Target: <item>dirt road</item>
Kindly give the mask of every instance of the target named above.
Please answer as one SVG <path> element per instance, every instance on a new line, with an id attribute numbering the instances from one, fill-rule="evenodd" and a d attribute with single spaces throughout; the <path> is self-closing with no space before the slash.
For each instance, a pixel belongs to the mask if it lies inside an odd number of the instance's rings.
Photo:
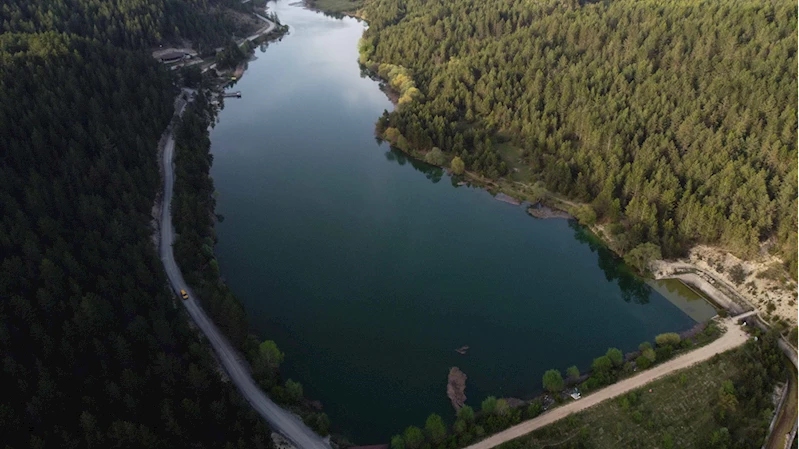
<path id="1" fill-rule="evenodd" d="M 554 409 L 531 420 L 526 421 L 470 446 L 465 449 L 489 449 L 527 434 L 577 412 L 587 409 L 603 401 L 619 396 L 643 386 L 657 379 L 711 358 L 715 355 L 735 348 L 745 343 L 748 337 L 739 325 L 734 324 L 735 317 L 721 321 L 720 325 L 726 327 L 727 332 L 711 343 L 639 374 L 602 389 L 579 400 Z"/>

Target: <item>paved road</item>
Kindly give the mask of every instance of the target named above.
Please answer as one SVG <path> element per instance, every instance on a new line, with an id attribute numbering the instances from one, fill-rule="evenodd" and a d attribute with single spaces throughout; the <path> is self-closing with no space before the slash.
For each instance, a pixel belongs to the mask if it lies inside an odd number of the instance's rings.
<path id="1" fill-rule="evenodd" d="M 279 407 L 264 394 L 253 381 L 248 370 L 237 358 L 237 353 L 226 339 L 206 315 L 197 302 L 193 293 L 185 282 L 175 261 L 172 247 L 174 236 L 170 210 L 173 191 L 174 175 L 172 164 L 174 149 L 174 134 L 170 132 L 163 153 L 164 179 L 164 191 L 160 232 L 160 245 L 159 252 L 170 283 L 177 295 L 182 288 L 189 293 L 190 299 L 181 301 L 196 324 L 208 339 L 212 347 L 232 381 L 251 405 L 271 426 L 275 430 L 292 442 L 297 447 L 303 449 L 331 449 L 330 444 L 310 429 L 296 416 Z M 182 115 L 186 102 L 180 102 L 176 111 Z"/>
<path id="2" fill-rule="evenodd" d="M 726 333 L 716 340 L 709 344 L 629 378 L 616 383 L 587 396 L 582 399 L 554 409 L 540 416 L 517 425 L 470 446 L 465 449 L 489 449 L 509 441 L 523 436 L 533 431 L 555 422 L 569 415 L 586 409 L 606 400 L 626 393 L 641 387 L 657 379 L 710 358 L 715 355 L 735 348 L 745 343 L 748 337 L 739 325 L 734 324 L 735 317 L 723 321 L 727 329 Z"/>

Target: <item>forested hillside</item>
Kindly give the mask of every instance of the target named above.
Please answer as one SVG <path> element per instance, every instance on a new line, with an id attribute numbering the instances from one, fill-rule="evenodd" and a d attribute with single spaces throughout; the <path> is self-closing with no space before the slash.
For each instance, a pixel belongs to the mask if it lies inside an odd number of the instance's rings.
<path id="1" fill-rule="evenodd" d="M 215 47 L 227 42 L 236 25 L 222 12 L 221 6 L 237 8 L 241 4 L 239 0 L 26 0 L 5 0 L 0 7 L 0 33 L 15 32 L 31 33 L 48 30 L 79 35 L 102 42 L 129 48 L 144 48 L 156 45 L 167 39 L 188 39 L 199 49 Z"/>
<path id="2" fill-rule="evenodd" d="M 66 448 L 271 447 L 270 430 L 228 383 L 222 381 L 209 348 L 189 326 L 187 318 L 168 287 L 153 243 L 152 208 L 161 183 L 156 159 L 158 141 L 173 114 L 173 100 L 178 92 L 173 76 L 144 51 L 130 51 L 157 39 L 158 27 L 180 23 L 180 18 L 158 9 L 161 4 L 181 5 L 188 12 L 190 3 L 147 1 L 129 2 L 5 2 L 0 9 L 0 143 L 0 378 L 5 394 L 0 396 L 0 440 L 6 448 Z M 117 33 L 105 18 L 126 22 L 126 31 Z M 153 23 L 138 11 L 152 11 Z"/>
<path id="3" fill-rule="evenodd" d="M 586 221 L 607 222 L 619 249 L 626 252 L 647 241 L 658 245 L 666 257 L 678 256 L 696 242 L 720 245 L 743 257 L 753 256 L 766 241 L 783 258 L 794 277 L 797 269 L 797 6 L 794 1 L 680 0 L 609 0 L 593 3 L 556 0 L 371 0 L 362 11 L 371 24 L 361 44 L 361 61 L 395 81 L 391 84 L 403 92 L 414 86 L 421 91 L 379 122 L 379 131 L 390 130 L 389 140 L 423 153 L 435 146 L 465 161 L 466 169 L 490 177 L 520 180 L 515 168 L 534 173 L 525 183 L 542 182 L 548 190 L 591 205 Z M 399 79 L 404 68 L 412 79 Z"/>
<path id="4" fill-rule="evenodd" d="M 3 257 L 0 275 L 0 353 L 3 359 L 0 381 L 9 393 L 0 397 L 0 434 L 9 447 L 222 447 L 229 443 L 239 447 L 264 446 L 269 434 L 265 424 L 244 407 L 231 387 L 221 382 L 208 349 L 189 328 L 168 290 L 152 240 L 151 215 L 153 199 L 160 184 L 156 158 L 157 142 L 172 113 L 172 82 L 150 57 L 52 33 L 37 35 L 4 35 L 0 37 L 0 129 L 4 147 L 0 161 L 0 253 Z"/>

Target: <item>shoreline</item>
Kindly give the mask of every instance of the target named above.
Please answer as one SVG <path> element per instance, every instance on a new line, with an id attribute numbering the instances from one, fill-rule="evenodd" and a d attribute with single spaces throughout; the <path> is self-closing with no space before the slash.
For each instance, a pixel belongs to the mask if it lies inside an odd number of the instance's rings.
<path id="1" fill-rule="evenodd" d="M 787 277 L 781 260 L 774 255 L 762 256 L 754 260 L 742 260 L 722 248 L 698 244 L 688 249 L 688 257 L 677 259 L 658 259 L 650 262 L 651 277 L 639 276 L 644 280 L 677 279 L 702 292 L 712 305 L 722 308 L 732 315 L 745 311 L 756 310 L 773 321 L 787 323 L 786 333 L 797 326 L 797 282 Z M 461 176 L 469 184 L 486 190 L 498 200 L 514 205 L 525 205 L 528 215 L 538 219 L 575 219 L 593 233 L 602 244 L 621 259 L 624 255 L 605 230 L 605 224 L 585 224 L 579 218 L 579 211 L 586 204 L 580 204 L 549 191 L 537 184 L 531 185 L 505 178 L 491 179 L 465 169 Z M 710 257 L 706 255 L 694 256 L 696 252 L 715 252 L 714 258 L 734 261 L 726 265 L 748 265 L 747 284 L 735 286 L 728 274 L 702 266 L 699 260 Z M 447 165 L 433 164 L 425 160 L 425 153 L 411 149 L 407 150 L 397 145 L 376 129 L 375 136 L 412 158 L 442 168 L 450 175 L 454 175 Z M 396 108 L 400 107 L 397 101 L 398 96 L 386 80 L 379 76 L 372 66 L 362 65 L 373 79 L 380 82 L 381 89 Z M 775 268 L 782 280 L 776 283 L 761 279 L 767 271 Z M 686 272 L 703 273 L 699 275 L 674 271 L 673 275 L 658 272 L 668 267 L 681 267 Z M 752 294 L 747 295 L 741 287 L 748 287 Z M 757 297 L 758 293 L 766 297 L 765 301 Z M 778 303 L 773 310 L 769 310 L 774 302 Z"/>
<path id="2" fill-rule="evenodd" d="M 739 310 L 755 310 L 768 317 L 770 321 L 786 323 L 784 333 L 796 328 L 799 298 L 797 281 L 791 279 L 779 258 L 772 255 L 763 256 L 767 242 L 761 245 L 761 256 L 754 260 L 741 260 L 725 249 L 697 243 L 688 250 L 688 256 L 678 259 L 659 259 L 651 262 L 650 267 L 665 267 L 682 265 L 689 271 L 702 273 L 703 276 L 676 273 L 672 276 L 656 275 L 656 270 L 652 269 L 651 280 L 678 279 L 690 287 L 700 290 L 710 300 L 734 315 Z M 581 209 L 587 205 L 574 202 L 537 184 L 532 185 L 506 178 L 493 179 L 465 170 L 461 176 L 468 179 L 468 183 L 486 190 L 496 198 L 501 197 L 510 204 L 527 204 L 527 213 L 537 219 L 575 219 L 588 229 L 610 250 L 618 257 L 623 258 L 624 254 L 617 246 L 603 224 L 598 223 L 588 224 L 579 219 Z M 747 284 L 733 282 L 728 274 L 731 270 L 713 270 L 703 266 L 693 255 L 697 252 L 707 252 L 706 248 L 716 253 L 715 258 L 732 259 L 736 265 L 748 265 Z M 372 79 L 380 82 L 381 89 L 397 110 L 401 106 L 398 101 L 400 93 L 391 88 L 390 81 L 378 75 L 376 68 L 379 63 L 369 61 L 361 64 Z M 376 130 L 375 135 L 414 159 L 442 168 L 452 175 L 448 165 L 432 164 L 425 160 L 425 153 L 418 150 L 401 148 L 385 136 L 385 132 Z M 768 275 L 783 278 L 778 282 L 769 283 L 761 279 Z M 354 15 L 346 15 L 366 21 L 360 14 Z M 713 285 L 720 285 L 726 293 L 721 292 Z M 301 0 L 305 6 L 314 0 Z M 310 8 L 328 14 L 328 12 L 315 7 Z M 749 295 L 742 287 L 748 287 Z M 798 342 L 790 342 L 795 348 Z M 651 277 L 640 276 L 645 280 Z"/>

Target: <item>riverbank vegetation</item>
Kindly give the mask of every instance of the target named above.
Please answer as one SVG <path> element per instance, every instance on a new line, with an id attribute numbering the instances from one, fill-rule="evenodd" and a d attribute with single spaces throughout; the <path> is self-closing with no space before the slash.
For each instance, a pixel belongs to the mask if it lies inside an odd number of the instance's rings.
<path id="1" fill-rule="evenodd" d="M 271 447 L 270 430 L 219 373 L 211 353 L 189 323 L 168 284 L 153 243 L 153 203 L 161 184 L 157 162 L 158 140 L 173 115 L 173 100 L 177 91 L 170 76 L 150 56 L 79 37 L 51 32 L 0 35 L 0 132 L 3 148 L 0 160 L 0 290 L 0 379 L 6 391 L 0 398 L 0 434 L 5 447 Z"/>
<path id="2" fill-rule="evenodd" d="M 467 446 L 491 434 L 496 433 L 528 419 L 532 419 L 552 407 L 573 399 L 568 395 L 575 389 L 583 394 L 596 390 L 687 352 L 696 346 L 705 345 L 718 337 L 722 330 L 712 321 L 705 325 L 697 326 L 682 337 L 674 332 L 655 336 L 656 346 L 654 350 L 650 342 L 640 343 L 639 350 L 625 355 L 618 348 L 609 348 L 606 353 L 593 361 L 589 372 L 581 376 L 578 368 L 574 366 L 567 368 L 568 379 L 564 379 L 558 369 L 550 369 L 543 374 L 542 383 L 546 393 L 527 401 L 490 397 L 482 401 L 479 413 L 467 404 L 457 412 L 454 423 L 445 433 L 444 437 L 432 438 L 433 432 L 426 427 L 425 433 L 413 425 L 391 439 L 391 449 L 454 449 Z M 432 414 L 428 421 L 437 422 L 438 415 Z M 771 341 L 776 352 L 776 343 L 772 334 Z"/>
<path id="3" fill-rule="evenodd" d="M 505 449 L 538 448 L 556 446 L 568 449 L 575 448 L 659 447 L 668 448 L 741 448 L 762 447 L 774 409 L 773 395 L 776 384 L 784 382 L 788 374 L 787 361 L 776 346 L 777 334 L 760 334 L 758 341 L 750 340 L 744 347 L 718 355 L 708 361 L 686 369 L 613 400 L 608 400 L 588 410 L 571 416 L 521 438 L 500 446 Z"/>
<path id="4" fill-rule="evenodd" d="M 0 33 L 31 33 L 45 30 L 83 36 L 89 39 L 131 49 L 144 49 L 157 46 L 167 41 L 174 42 L 187 38 L 201 52 L 224 44 L 234 32 L 247 32 L 225 12 L 229 10 L 239 10 L 243 7 L 240 0 L 85 0 L 44 1 L 7 0 L 0 11 Z"/>
<path id="5" fill-rule="evenodd" d="M 363 0 L 305 0 L 305 3 L 312 9 L 318 10 L 332 15 L 335 17 L 340 17 L 345 15 L 358 16 L 358 12 L 363 5 Z"/>
<path id="6" fill-rule="evenodd" d="M 209 172 L 214 158 L 210 152 L 209 126 L 214 122 L 216 111 L 209 101 L 205 89 L 200 89 L 195 100 L 187 108 L 176 131 L 175 152 L 175 183 L 172 210 L 176 237 L 174 245 L 175 256 L 186 281 L 192 288 L 203 308 L 229 340 L 249 361 L 254 379 L 272 399 L 299 414 L 310 427 L 324 436 L 328 434 L 330 423 L 326 414 L 303 397 L 302 385 L 289 379 L 284 383 L 280 376 L 279 367 L 285 357 L 273 340 L 261 341 L 249 331 L 249 323 L 243 306 L 221 279 L 218 265 L 213 249 L 216 242 L 214 227 L 216 220 L 223 218 L 215 214 L 215 188 Z"/>
<path id="7" fill-rule="evenodd" d="M 146 50 L 163 42 L 191 41 L 199 49 L 224 43 L 239 28 L 227 18 L 226 7 L 240 8 L 239 0 L 118 0 L 110 1 L 78 0 L 31 2 L 11 0 L 0 7 L 0 129 L 3 148 L 0 164 L 0 298 L 0 379 L 10 392 L 0 397 L 0 434 L 6 447 L 235 447 L 272 448 L 271 430 L 224 378 L 206 343 L 193 328 L 168 283 L 153 243 L 153 204 L 162 185 L 158 167 L 158 141 L 173 116 L 173 101 L 178 92 L 174 72 L 167 71 Z M 191 70 L 190 82 L 200 83 L 202 76 Z M 195 211 L 183 204 L 184 213 Z"/>
<path id="8" fill-rule="evenodd" d="M 697 243 L 715 244 L 743 257 L 755 256 L 763 243 L 780 255 L 793 278 L 797 270 L 797 168 L 796 75 L 796 4 L 783 0 L 735 2 L 730 0 L 705 0 L 699 3 L 621 0 L 589 3 L 550 1 L 493 0 L 488 2 L 397 0 L 372 0 L 363 8 L 370 25 L 359 48 L 370 62 L 405 67 L 420 91 L 419 100 L 397 108 L 378 123 L 379 134 L 392 129 L 392 143 L 403 140 L 409 153 L 422 156 L 435 146 L 451 156 L 459 156 L 469 171 L 491 179 L 506 178 L 509 186 L 523 193 L 536 183 L 590 207 L 592 220 L 603 224 L 618 251 L 625 254 L 647 243 L 657 246 L 663 258 L 680 256 Z M 658 253 L 651 246 L 637 252 L 644 257 Z"/>

